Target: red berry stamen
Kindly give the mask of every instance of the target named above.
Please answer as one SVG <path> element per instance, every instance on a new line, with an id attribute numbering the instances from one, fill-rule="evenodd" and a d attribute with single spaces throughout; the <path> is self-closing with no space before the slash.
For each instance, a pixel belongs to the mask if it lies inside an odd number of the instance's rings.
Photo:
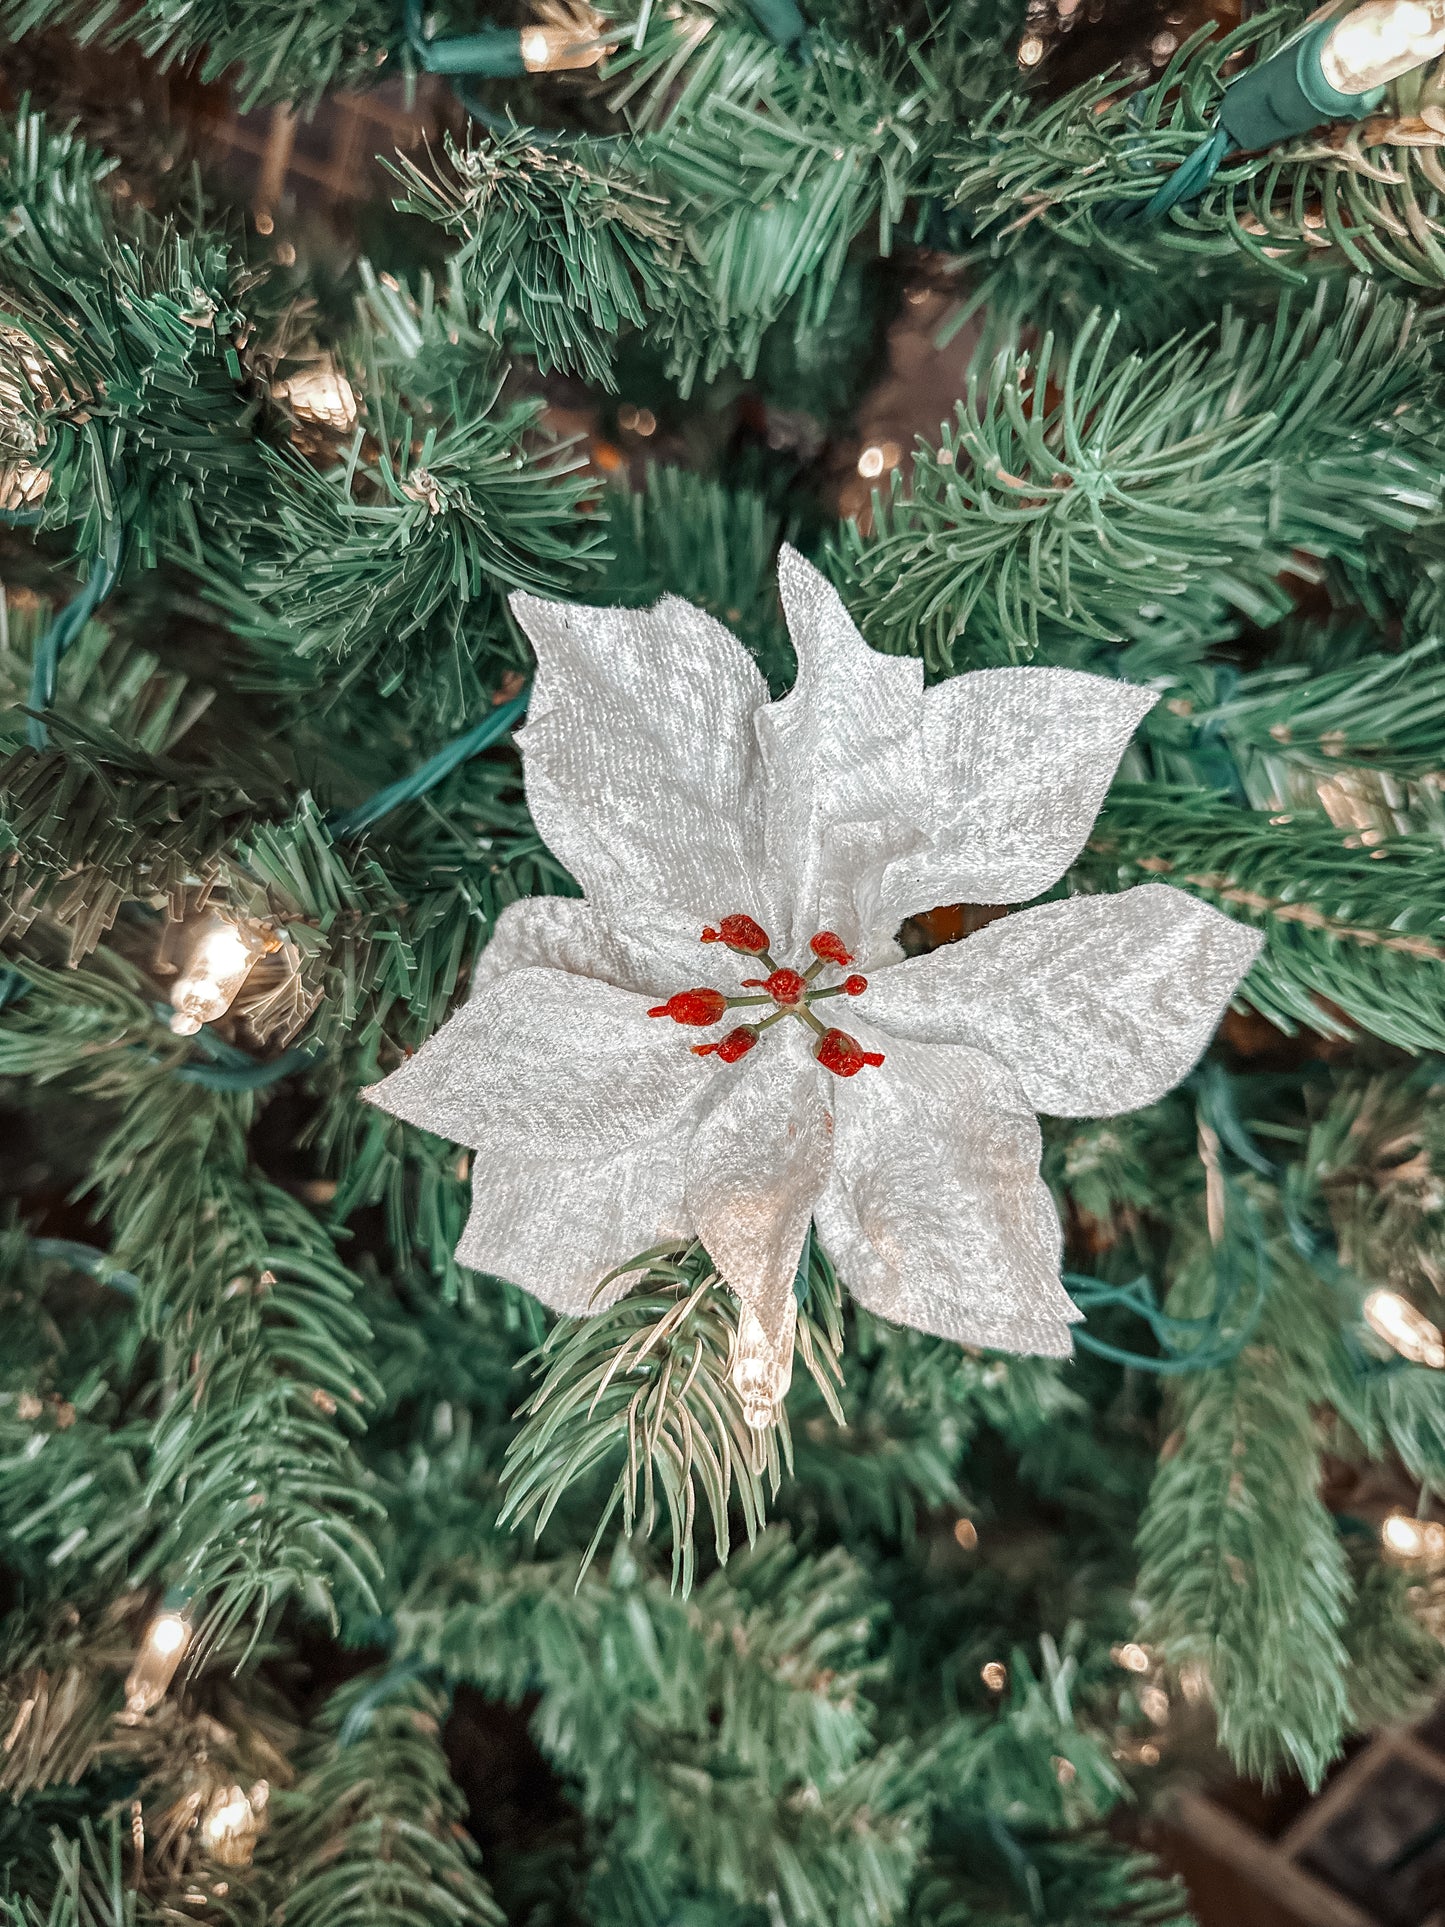
<path id="1" fill-rule="evenodd" d="M 704 928 L 701 940 L 706 943 L 721 942 L 731 949 L 750 955 L 761 955 L 769 949 L 771 939 L 756 921 L 749 916 L 739 913 L 724 917 L 716 930 L 710 926 Z"/>
<path id="2" fill-rule="evenodd" d="M 716 1053 L 723 1062 L 734 1063 L 751 1050 L 758 1040 L 756 1031 L 749 1027 L 738 1027 L 728 1033 L 721 1041 L 691 1047 L 693 1054 L 703 1056 Z"/>
<path id="3" fill-rule="evenodd" d="M 676 993 L 664 1004 L 650 1008 L 647 1014 L 651 1017 L 669 1017 L 679 1024 L 703 1027 L 719 1022 L 727 1008 L 727 1000 L 721 992 L 706 988 L 697 989 Z"/>
<path id="4" fill-rule="evenodd" d="M 810 948 L 816 957 L 841 967 L 845 966 L 852 962 L 852 955 L 846 948 L 842 940 L 836 933 L 829 931 L 822 931 L 813 936 L 810 941 Z"/>
<path id="5" fill-rule="evenodd" d="M 864 1050 L 854 1038 L 837 1029 L 829 1029 L 815 1046 L 814 1055 L 822 1066 L 840 1077 L 851 1077 L 866 1066 L 881 1066 L 885 1060 L 883 1053 Z"/>
<path id="6" fill-rule="evenodd" d="M 844 980 L 842 987 L 845 993 L 851 996 L 857 996 L 863 994 L 868 986 L 868 979 L 863 975 L 854 973 Z"/>
<path id="7" fill-rule="evenodd" d="M 778 1004 L 784 1006 L 795 1006 L 803 1001 L 808 987 L 805 978 L 797 971 L 787 968 L 781 968 L 772 972 L 763 983 L 764 990 Z"/>

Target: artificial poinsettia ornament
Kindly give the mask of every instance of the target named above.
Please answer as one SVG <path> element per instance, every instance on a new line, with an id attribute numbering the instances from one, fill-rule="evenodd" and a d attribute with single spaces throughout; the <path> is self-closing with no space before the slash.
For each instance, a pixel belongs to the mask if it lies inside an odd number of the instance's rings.
<path id="1" fill-rule="evenodd" d="M 1102 1116 L 1151 1103 L 1192 1067 L 1259 946 L 1260 936 L 1177 889 L 1154 885 L 1024 909 L 923 957 L 903 958 L 894 936 L 905 917 L 949 902 L 1023 903 L 1052 886 L 1079 853 L 1151 690 L 1062 668 L 1005 668 L 966 673 L 925 692 L 921 664 L 870 650 L 824 577 L 785 547 L 778 577 L 799 668 L 794 688 L 778 702 L 730 632 L 675 597 L 644 611 L 571 607 L 515 595 L 512 608 L 535 645 L 539 670 L 521 747 L 529 806 L 541 835 L 582 886 L 582 900 L 541 896 L 507 907 L 478 963 L 471 1000 L 411 1059 L 367 1095 L 397 1116 L 473 1148 L 473 1202 L 457 1257 L 575 1316 L 598 1311 L 628 1288 L 613 1269 L 659 1241 L 698 1238 L 743 1306 L 744 1369 L 771 1389 L 750 1407 L 765 1423 L 788 1378 L 795 1273 L 811 1220 L 853 1296 L 881 1316 L 975 1346 L 1062 1356 L 1076 1312 L 1061 1285 L 1059 1221 L 1041 1175 L 1038 1113 Z"/>

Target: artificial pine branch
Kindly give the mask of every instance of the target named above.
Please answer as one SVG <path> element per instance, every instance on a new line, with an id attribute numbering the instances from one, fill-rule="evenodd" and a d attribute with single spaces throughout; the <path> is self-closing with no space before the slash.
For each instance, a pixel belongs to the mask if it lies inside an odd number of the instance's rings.
<path id="1" fill-rule="evenodd" d="M 1065 356 L 1047 338 L 1036 355 L 1002 352 L 983 381 L 975 374 L 935 449 L 919 448 L 906 491 L 898 471 L 875 501 L 873 533 L 845 522 L 837 539 L 839 565 L 851 604 L 877 647 L 920 655 L 935 673 L 987 662 L 1032 660 L 1048 626 L 1103 640 L 1137 634 L 1140 614 L 1160 602 L 1176 623 L 1224 604 L 1267 622 L 1288 607 L 1275 579 L 1298 551 L 1362 567 L 1361 506 L 1387 531 L 1410 531 L 1439 501 L 1433 449 L 1442 430 L 1424 377 L 1430 353 L 1405 306 L 1360 293 L 1333 312 L 1322 291 L 1308 307 L 1282 302 L 1268 322 L 1227 316 L 1212 335 L 1143 354 L 1115 349 L 1116 324 L 1097 315 L 1084 320 Z M 1366 486 L 1366 475 L 1390 477 L 1383 489 Z"/>
<path id="2" fill-rule="evenodd" d="M 584 1574 L 616 1513 L 625 1537 L 638 1530 L 650 1537 L 665 1512 L 672 1540 L 674 1581 L 688 1594 L 697 1568 L 694 1535 L 699 1489 L 711 1518 L 716 1558 L 727 1561 L 730 1507 L 739 1504 L 750 1544 L 764 1523 L 768 1487 L 775 1494 L 792 1449 L 785 1415 L 762 1435 L 750 1432 L 729 1370 L 738 1338 L 736 1305 L 701 1248 L 646 1253 L 627 1269 L 639 1272 L 641 1286 L 597 1318 L 559 1321 L 541 1351 L 546 1376 L 524 1409 L 525 1422 L 511 1447 L 506 1473 L 509 1492 L 501 1523 L 532 1520 L 539 1539 L 565 1490 L 621 1455 L 622 1461 L 583 1559 Z M 840 1379 L 840 1294 L 823 1254 L 810 1253 L 807 1297 L 799 1316 L 798 1353 L 835 1417 L 842 1419 L 835 1388 Z"/>
<path id="3" fill-rule="evenodd" d="M 479 1858 L 462 1825 L 465 1809 L 449 1777 L 440 1734 L 446 1710 L 444 1695 L 419 1678 L 362 1675 L 332 1695 L 319 1716 L 297 1786 L 276 1796 L 277 1820 L 263 1841 L 261 1867 L 279 1891 L 271 1919 L 295 1927 L 391 1927 L 398 1922 L 425 1922 L 427 1927 L 499 1927 L 502 1917 L 478 1864 Z"/>
<path id="4" fill-rule="evenodd" d="M 1433 967 L 1442 955 L 1436 931 L 1445 890 L 1445 867 L 1436 838 L 1424 834 L 1388 837 L 1378 830 L 1342 831 L 1316 817 L 1244 809 L 1206 793 L 1121 785 L 1099 820 L 1081 874 L 1123 882 L 1158 877 L 1216 902 L 1268 931 L 1269 945 L 1251 973 L 1246 994 L 1282 1029 L 1299 1024 L 1338 1034 L 1344 1027 L 1322 998 L 1361 1027 L 1408 1049 L 1438 1049 L 1445 1041 L 1445 1017 L 1437 1010 Z"/>
<path id="5" fill-rule="evenodd" d="M 1141 212 L 1167 176 L 1207 139 L 1224 87 L 1241 62 L 1266 58 L 1308 17 L 1309 9 L 1287 0 L 1222 36 L 1202 28 L 1181 45 L 1156 79 L 1137 87 L 1116 71 L 1090 80 L 1046 103 L 1021 91 L 999 99 L 945 159 L 953 203 L 978 237 L 1000 250 L 1021 207 L 1053 238 L 1147 273 L 1172 252 L 1227 267 L 1233 258 L 1257 273 L 1305 286 L 1321 269 L 1393 277 L 1409 288 L 1437 289 L 1445 272 L 1445 247 L 1436 204 L 1445 186 L 1435 129 L 1419 116 L 1420 71 L 1401 77 L 1384 108 L 1353 123 L 1336 123 L 1260 152 L 1230 156 L 1205 191 L 1150 221 Z"/>
<path id="6" fill-rule="evenodd" d="M 1348 1704 L 1344 1634 L 1351 1592 L 1347 1562 L 1334 1524 L 1318 1495 L 1320 1441 L 1313 1408 L 1324 1387 L 1331 1332 L 1312 1277 L 1297 1261 L 1280 1251 L 1263 1317 L 1237 1360 L 1185 1382 L 1170 1411 L 1174 1423 L 1139 1531 L 1140 1590 L 1147 1603 L 1144 1637 L 1158 1642 L 1172 1665 L 1202 1665 L 1216 1707 L 1221 1742 L 1245 1772 L 1269 1778 L 1285 1763 L 1317 1785 L 1345 1730 Z M 1198 1288 L 1186 1272 L 1177 1290 Z"/>

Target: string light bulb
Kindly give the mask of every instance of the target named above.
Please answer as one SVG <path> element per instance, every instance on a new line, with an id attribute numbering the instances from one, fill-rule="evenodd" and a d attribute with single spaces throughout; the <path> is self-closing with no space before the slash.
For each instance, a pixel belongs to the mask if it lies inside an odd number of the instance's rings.
<path id="1" fill-rule="evenodd" d="M 1138 1697 L 1141 1709 L 1154 1724 L 1162 1726 L 1167 1723 L 1170 1715 L 1170 1703 L 1168 1694 L 1163 1688 L 1156 1686 L 1147 1686 L 1141 1690 Z"/>
<path id="2" fill-rule="evenodd" d="M 520 37 L 521 56 L 526 71 L 535 73 L 580 70 L 599 64 L 606 51 L 606 47 L 579 39 L 573 30 L 555 26 L 535 26 L 522 30 Z"/>
<path id="3" fill-rule="evenodd" d="M 1445 52 L 1445 0 L 1367 0 L 1344 14 L 1309 20 L 1265 59 L 1258 60 L 1226 86 L 1215 123 L 1204 142 L 1164 179 L 1142 212 L 1146 220 L 1158 219 L 1179 203 L 1201 196 L 1229 152 L 1265 149 L 1331 121 L 1358 122 L 1385 105 L 1387 84 Z"/>
<path id="4" fill-rule="evenodd" d="M 225 1016 L 257 961 L 277 946 L 276 939 L 256 926 L 216 910 L 206 916 L 195 935 L 185 965 L 169 990 L 173 1012 L 168 1025 L 175 1035 L 188 1036 L 197 1034 L 203 1025 Z"/>
<path id="5" fill-rule="evenodd" d="M 252 1858 L 255 1842 L 262 1828 L 262 1817 L 269 1795 L 269 1784 L 261 1779 L 247 1792 L 235 1784 L 217 1789 L 200 1824 L 202 1841 L 211 1858 L 223 1865 L 235 1867 L 248 1864 Z"/>
<path id="6" fill-rule="evenodd" d="M 1381 1541 L 1387 1551 L 1406 1561 L 1428 1561 L 1434 1563 L 1445 1561 L 1445 1524 L 1435 1521 L 1425 1521 L 1404 1512 L 1393 1512 L 1381 1524 Z"/>
<path id="7" fill-rule="evenodd" d="M 797 1312 L 796 1299 L 790 1293 L 785 1309 L 782 1327 L 776 1343 L 769 1339 L 760 1320 L 749 1306 L 741 1306 L 733 1350 L 730 1378 L 743 1404 L 745 1422 L 755 1431 L 763 1432 L 776 1421 L 777 1410 L 791 1383 Z"/>
<path id="8" fill-rule="evenodd" d="M 598 65 L 609 51 L 611 43 L 602 37 L 606 33 L 607 22 L 590 7 L 583 5 L 549 4 L 538 7 L 544 18 L 540 23 L 521 29 L 519 36 L 520 55 L 525 71 L 534 73 L 582 70 Z"/>
<path id="9" fill-rule="evenodd" d="M 1439 1370 L 1445 1369 L 1445 1339 L 1438 1328 L 1401 1295 L 1389 1290 L 1377 1289 L 1370 1292 L 1363 1301 L 1362 1314 L 1369 1327 L 1397 1353 L 1410 1362 Z"/>
<path id="10" fill-rule="evenodd" d="M 354 389 L 345 374 L 328 357 L 312 366 L 301 370 L 275 385 L 276 397 L 287 402 L 296 417 L 311 424 L 341 432 L 350 431 L 358 419 L 358 404 Z"/>
<path id="11" fill-rule="evenodd" d="M 167 1603 L 149 1622 L 124 1686 L 126 1719 L 134 1722 L 162 1701 L 190 1643 L 192 1629 L 188 1614 L 183 1606 Z"/>
<path id="12" fill-rule="evenodd" d="M 1423 1528 L 1420 1521 L 1404 1513 L 1392 1513 L 1384 1521 L 1381 1528 L 1381 1539 L 1386 1548 L 1402 1557 L 1417 1557 L 1424 1547 Z"/>
<path id="13" fill-rule="evenodd" d="M 1326 82 L 1342 95 L 1364 94 L 1437 57 L 1445 48 L 1445 0 L 1368 0 L 1336 23 L 1320 48 L 1319 65 Z"/>

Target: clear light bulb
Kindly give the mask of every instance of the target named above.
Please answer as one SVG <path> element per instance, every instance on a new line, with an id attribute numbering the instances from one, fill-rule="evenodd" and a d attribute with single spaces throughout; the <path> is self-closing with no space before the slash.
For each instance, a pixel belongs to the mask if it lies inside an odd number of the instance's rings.
<path id="1" fill-rule="evenodd" d="M 1438 1328 L 1404 1297 L 1390 1290 L 1373 1290 L 1364 1299 L 1362 1309 L 1364 1318 L 1369 1327 L 1401 1356 L 1411 1362 L 1440 1370 L 1445 1368 L 1445 1339 Z"/>
<path id="2" fill-rule="evenodd" d="M 268 1783 L 263 1780 L 256 1783 L 248 1794 L 238 1785 L 217 1789 L 201 1823 L 202 1840 L 210 1856 L 223 1865 L 238 1866 L 249 1864 L 261 1826 L 261 1818 L 269 1793 Z"/>
<path id="3" fill-rule="evenodd" d="M 1347 95 L 1366 93 L 1431 60 L 1445 50 L 1445 0 L 1368 0 L 1337 23 L 1319 53 L 1320 68 L 1327 83 L 1339 93 Z"/>
<path id="4" fill-rule="evenodd" d="M 1139 1643 L 1131 1641 L 1112 1648 L 1111 1655 L 1117 1664 L 1126 1670 L 1139 1674 L 1147 1673 L 1150 1669 L 1152 1662 L 1148 1651 Z"/>
<path id="5" fill-rule="evenodd" d="M 212 913 L 198 932 L 185 965 L 170 989 L 170 1000 L 174 1008 L 169 1027 L 177 1035 L 195 1035 L 205 1023 L 224 1017 L 257 960 L 274 946 L 273 940 L 254 926 L 244 925 L 220 913 Z"/>
<path id="6" fill-rule="evenodd" d="M 520 36 L 520 50 L 525 69 L 529 72 L 553 72 L 585 69 L 597 65 L 608 51 L 606 46 L 596 44 L 585 27 L 542 25 L 522 29 Z"/>
<path id="7" fill-rule="evenodd" d="M 1401 1558 L 1418 1558 L 1423 1554 L 1426 1544 L 1426 1529 L 1421 1521 L 1409 1515 L 1397 1512 L 1389 1515 L 1381 1525 L 1381 1539 L 1387 1549 Z"/>
<path id="8" fill-rule="evenodd" d="M 299 371 L 277 385 L 276 393 L 285 399 L 298 417 L 313 424 L 344 432 L 355 425 L 359 413 L 355 393 L 347 377 L 328 359 L 316 366 Z"/>
<path id="9" fill-rule="evenodd" d="M 139 1650 L 125 1683 L 125 1713 L 130 1720 L 139 1719 L 163 1698 L 183 1658 L 191 1637 L 191 1624 L 185 1612 L 168 1607 L 156 1614 L 148 1625 Z"/>
<path id="10" fill-rule="evenodd" d="M 775 1422 L 777 1410 L 791 1383 L 797 1304 L 790 1292 L 781 1329 L 776 1345 L 770 1340 L 755 1313 L 748 1306 L 741 1306 L 731 1369 L 731 1380 L 743 1403 L 745 1422 L 753 1429 L 762 1433 Z"/>

